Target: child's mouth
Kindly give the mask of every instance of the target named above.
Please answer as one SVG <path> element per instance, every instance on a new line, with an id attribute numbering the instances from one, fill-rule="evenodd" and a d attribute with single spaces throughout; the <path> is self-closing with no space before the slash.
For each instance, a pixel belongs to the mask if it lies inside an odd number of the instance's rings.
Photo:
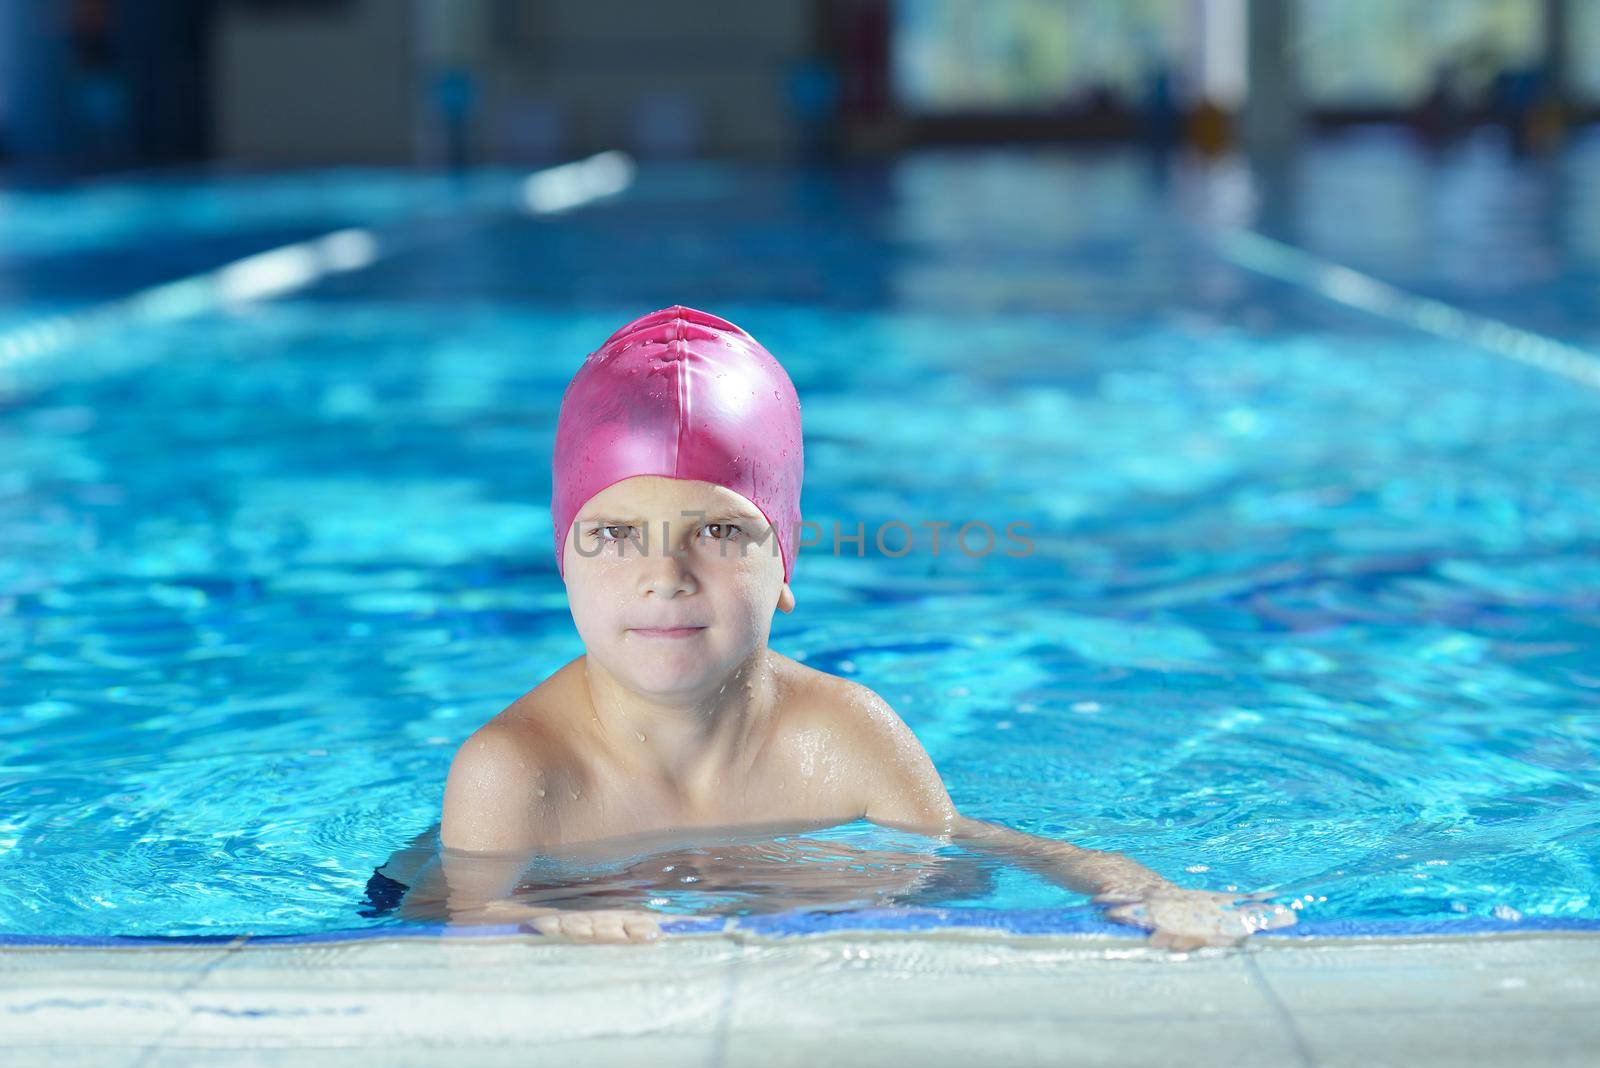
<path id="1" fill-rule="evenodd" d="M 692 627 L 656 628 L 630 628 L 630 633 L 644 637 L 651 638 L 682 639 L 694 636 L 707 629 L 701 625 Z"/>

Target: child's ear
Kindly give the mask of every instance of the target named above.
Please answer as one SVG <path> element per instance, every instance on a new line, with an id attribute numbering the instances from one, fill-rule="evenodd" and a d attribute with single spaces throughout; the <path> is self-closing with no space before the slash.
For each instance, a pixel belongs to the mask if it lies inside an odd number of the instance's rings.
<path id="1" fill-rule="evenodd" d="M 786 613 L 792 612 L 796 603 L 794 595 L 791 588 L 788 583 L 783 583 L 777 604 L 778 609 Z"/>

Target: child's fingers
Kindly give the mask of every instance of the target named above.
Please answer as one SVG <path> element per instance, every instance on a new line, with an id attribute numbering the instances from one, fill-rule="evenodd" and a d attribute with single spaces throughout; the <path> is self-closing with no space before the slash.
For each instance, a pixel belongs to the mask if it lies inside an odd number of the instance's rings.
<path id="1" fill-rule="evenodd" d="M 1235 892 L 1219 892 L 1211 891 L 1206 893 L 1209 900 L 1227 906 L 1232 906 L 1240 902 L 1251 900 L 1251 895 Z"/>
<path id="2" fill-rule="evenodd" d="M 1281 906 L 1273 906 L 1266 909 L 1256 910 L 1255 914 L 1261 930 L 1274 929 L 1295 924 L 1298 918 L 1293 909 Z"/>
<path id="3" fill-rule="evenodd" d="M 1139 902 L 1109 908 L 1105 914 L 1109 920 L 1142 926 L 1149 926 L 1149 910 L 1147 905 Z"/>
<path id="4" fill-rule="evenodd" d="M 1240 944 L 1242 937 L 1220 931 L 1182 931 L 1158 928 L 1152 935 L 1151 942 L 1176 951 L 1185 951 L 1209 946 L 1218 947 L 1228 947 Z"/>
<path id="5" fill-rule="evenodd" d="M 1281 895 L 1273 891 L 1259 891 L 1248 894 L 1238 895 L 1237 900 L 1247 902 L 1257 903 L 1267 901 Z"/>
<path id="6" fill-rule="evenodd" d="M 628 940 L 621 916 L 615 913 L 606 912 L 595 914 L 592 925 L 593 935 L 597 941 L 614 942 L 624 942 Z"/>
<path id="7" fill-rule="evenodd" d="M 624 928 L 630 939 L 637 941 L 654 941 L 659 939 L 661 934 L 658 923 L 653 917 L 645 916 L 628 917 L 624 922 Z"/>
<path id="8" fill-rule="evenodd" d="M 655 916 L 646 912 L 623 910 L 593 910 L 564 912 L 533 918 L 522 926 L 543 935 L 567 938 L 576 941 L 619 943 L 657 940 L 660 936 L 659 924 Z"/>
<path id="9" fill-rule="evenodd" d="M 647 912 L 632 910 L 611 910 L 596 915 L 604 918 L 604 927 L 608 937 L 613 937 L 619 941 L 649 941 L 660 937 L 659 924 L 655 916 Z"/>
<path id="10" fill-rule="evenodd" d="M 1152 946 L 1177 951 L 1188 951 L 1211 943 L 1206 938 L 1163 929 L 1157 929 L 1150 935 L 1149 942 Z"/>
<path id="11" fill-rule="evenodd" d="M 530 927 L 542 935 L 553 936 L 561 934 L 562 925 L 562 916 L 554 914 L 534 918 L 525 923 L 524 927 Z"/>

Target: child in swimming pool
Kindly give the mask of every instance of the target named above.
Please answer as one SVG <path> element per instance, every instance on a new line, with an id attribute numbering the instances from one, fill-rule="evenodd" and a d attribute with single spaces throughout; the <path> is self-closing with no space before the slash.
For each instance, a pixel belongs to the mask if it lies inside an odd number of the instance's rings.
<path id="1" fill-rule="evenodd" d="M 541 932 L 582 940 L 647 941 L 658 936 L 657 914 L 641 910 L 574 910 L 507 900 L 531 856 L 545 849 L 683 830 L 818 827 L 864 819 L 1008 857 L 1109 908 L 1108 917 L 1152 930 L 1151 943 L 1178 949 L 1237 942 L 1253 931 L 1294 922 L 1289 909 L 1256 903 L 1257 896 L 1183 889 L 1121 854 L 1091 850 L 967 817 L 957 812 L 923 746 L 884 699 L 865 686 L 808 667 L 767 647 L 773 610 L 791 612 L 803 457 L 798 398 L 782 366 L 748 334 L 725 320 L 680 306 L 652 313 L 622 328 L 584 362 L 563 397 L 555 446 L 553 518 L 557 557 L 584 652 L 472 734 L 457 751 L 447 779 L 440 829 L 442 891 L 453 921 L 519 921 Z"/>

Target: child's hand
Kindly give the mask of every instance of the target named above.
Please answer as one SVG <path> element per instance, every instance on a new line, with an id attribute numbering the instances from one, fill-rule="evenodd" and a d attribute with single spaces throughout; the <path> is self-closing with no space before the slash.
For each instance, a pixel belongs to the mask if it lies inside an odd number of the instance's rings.
<path id="1" fill-rule="evenodd" d="M 1227 893 L 1169 887 L 1149 891 L 1131 900 L 1125 895 L 1103 894 L 1091 899 L 1096 904 L 1111 904 L 1105 915 L 1111 920 L 1151 930 L 1150 945 L 1177 950 L 1186 950 L 1204 946 L 1228 946 L 1241 944 L 1253 932 L 1292 925 L 1297 919 L 1296 914 L 1285 906 L 1253 904 L 1235 908 L 1235 901 L 1258 902 L 1271 895 Z"/>
<path id="2" fill-rule="evenodd" d="M 510 900 L 498 900 L 477 905 L 469 909 L 458 909 L 451 912 L 451 921 L 461 923 L 515 923 L 524 929 L 548 936 L 563 937 L 576 941 L 613 942 L 651 942 L 660 939 L 659 918 L 657 914 L 640 910 L 566 910 Z"/>
<path id="3" fill-rule="evenodd" d="M 563 937 L 574 941 L 614 943 L 636 943 L 659 941 L 661 933 L 657 914 L 640 910 L 613 909 L 609 910 L 547 910 L 546 914 L 527 919 L 521 926 L 547 936 Z"/>

